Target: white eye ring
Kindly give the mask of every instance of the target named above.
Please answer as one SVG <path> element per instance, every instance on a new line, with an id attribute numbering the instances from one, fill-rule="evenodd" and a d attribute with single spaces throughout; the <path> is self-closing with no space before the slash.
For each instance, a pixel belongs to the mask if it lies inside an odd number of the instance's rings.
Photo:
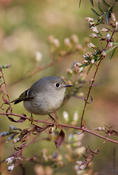
<path id="1" fill-rule="evenodd" d="M 58 83 L 56 83 L 56 87 L 59 87 L 61 85 Z"/>

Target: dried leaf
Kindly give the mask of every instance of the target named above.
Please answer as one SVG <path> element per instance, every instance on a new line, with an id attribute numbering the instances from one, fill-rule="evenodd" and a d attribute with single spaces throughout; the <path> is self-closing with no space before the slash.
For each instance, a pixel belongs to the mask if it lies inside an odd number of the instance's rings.
<path id="1" fill-rule="evenodd" d="M 104 0 L 102 0 L 104 4 L 105 5 L 109 7 L 111 6 Z"/>
<path id="2" fill-rule="evenodd" d="M 2 132 L 1 131 L 0 136 L 6 136 L 10 134 L 10 132 L 6 131 Z"/>
<path id="3" fill-rule="evenodd" d="M 89 73 L 93 66 L 91 63 L 87 71 L 87 75 Z"/>
<path id="4" fill-rule="evenodd" d="M 13 119 L 13 118 L 8 116 L 8 119 L 13 122 L 17 123 L 21 123 L 25 121 L 26 119 L 27 118 L 20 117 L 20 119 L 18 120 Z"/>
<path id="5" fill-rule="evenodd" d="M 90 2 L 92 5 L 93 7 L 94 5 L 94 0 L 90 0 Z M 79 8 L 80 6 L 82 1 L 80 0 L 79 1 Z"/>
<path id="6" fill-rule="evenodd" d="M 53 125 L 48 125 L 44 127 L 39 127 L 41 126 L 34 125 L 34 131 L 37 131 L 39 133 L 44 131 L 51 126 Z"/>
<path id="7" fill-rule="evenodd" d="M 113 129 L 111 128 L 113 127 L 109 127 L 106 132 L 107 135 L 109 136 L 113 135 L 118 136 L 118 131 L 117 131 Z"/>
<path id="8" fill-rule="evenodd" d="M 22 129 L 20 128 L 18 128 L 12 125 L 9 126 L 10 130 L 17 130 L 22 131 Z"/>
<path id="9" fill-rule="evenodd" d="M 114 55 L 117 48 L 116 46 L 111 53 L 109 57 L 110 61 Z"/>
<path id="10" fill-rule="evenodd" d="M 117 136 L 118 136 L 118 132 L 117 131 L 113 129 L 112 132 L 112 134 L 116 135 Z"/>
<path id="11" fill-rule="evenodd" d="M 43 129 L 44 128 L 36 125 L 34 125 L 34 126 L 34 130 L 38 132 L 39 134 Z"/>
<path id="12" fill-rule="evenodd" d="M 8 141 L 12 140 L 18 133 L 16 132 L 14 133 L 8 137 Z"/>
<path id="13" fill-rule="evenodd" d="M 63 130 L 61 130 L 58 136 L 55 140 L 55 143 L 57 148 L 60 147 L 63 142 L 64 142 L 65 134 Z"/>
<path id="14" fill-rule="evenodd" d="M 105 17 L 106 20 L 106 24 L 109 24 L 109 19 L 110 15 L 109 11 L 107 11 Z"/>
<path id="15" fill-rule="evenodd" d="M 90 101 L 91 99 L 91 104 L 93 101 L 93 97 L 91 95 Z"/>
<path id="16" fill-rule="evenodd" d="M 93 101 L 93 97 L 91 95 L 90 100 L 91 101 L 87 101 L 87 104 L 91 104 Z M 86 99 L 85 100 L 86 102 Z"/>
<path id="17" fill-rule="evenodd" d="M 104 13 L 104 11 L 102 10 L 100 2 L 98 0 L 98 7 L 101 12 Z"/>
<path id="18" fill-rule="evenodd" d="M 26 129 L 22 130 L 22 131 L 18 138 L 19 138 L 19 140 L 23 139 L 25 135 L 26 136 L 29 132 L 29 130 Z"/>
<path id="19" fill-rule="evenodd" d="M 91 8 L 91 9 L 95 15 L 100 16 L 100 15 L 95 9 Z"/>

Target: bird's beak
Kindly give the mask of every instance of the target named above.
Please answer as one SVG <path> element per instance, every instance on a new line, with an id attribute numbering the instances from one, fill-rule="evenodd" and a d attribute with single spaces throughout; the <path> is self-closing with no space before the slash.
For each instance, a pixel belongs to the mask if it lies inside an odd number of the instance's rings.
<path id="1" fill-rule="evenodd" d="M 72 87 L 72 85 L 64 85 L 64 87 Z"/>

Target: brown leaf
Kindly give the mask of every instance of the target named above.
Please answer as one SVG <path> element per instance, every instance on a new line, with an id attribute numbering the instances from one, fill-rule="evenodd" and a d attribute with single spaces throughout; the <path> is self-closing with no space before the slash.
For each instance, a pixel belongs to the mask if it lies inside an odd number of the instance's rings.
<path id="1" fill-rule="evenodd" d="M 37 131 L 38 133 L 42 132 L 43 129 L 44 128 L 36 125 L 34 125 L 34 131 Z"/>
<path id="2" fill-rule="evenodd" d="M 55 140 L 55 143 L 57 148 L 60 147 L 63 142 L 64 142 L 65 134 L 63 130 L 61 130 L 58 136 Z"/>
<path id="3" fill-rule="evenodd" d="M 20 117 L 20 119 L 18 120 L 13 119 L 12 117 L 8 117 L 9 120 L 13 122 L 20 123 L 24 122 L 26 119 L 27 118 Z"/>
<path id="4" fill-rule="evenodd" d="M 43 132 L 44 131 L 52 125 L 48 125 L 44 127 L 39 127 L 41 126 L 34 125 L 34 130 L 38 132 L 39 133 Z"/>

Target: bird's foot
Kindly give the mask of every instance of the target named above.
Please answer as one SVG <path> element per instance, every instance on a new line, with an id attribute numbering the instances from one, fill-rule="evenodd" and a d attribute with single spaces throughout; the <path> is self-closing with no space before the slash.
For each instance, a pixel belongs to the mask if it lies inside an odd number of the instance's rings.
<path id="1" fill-rule="evenodd" d="M 55 122 L 56 121 L 54 117 L 50 114 L 48 114 L 51 119 Z"/>
<path id="2" fill-rule="evenodd" d="M 32 126 L 34 119 L 33 121 L 33 116 L 31 112 L 31 115 L 30 120 Z"/>
<path id="3" fill-rule="evenodd" d="M 54 127 L 55 125 L 57 129 L 58 126 L 58 120 L 54 118 L 50 113 L 49 116 L 54 122 Z"/>

